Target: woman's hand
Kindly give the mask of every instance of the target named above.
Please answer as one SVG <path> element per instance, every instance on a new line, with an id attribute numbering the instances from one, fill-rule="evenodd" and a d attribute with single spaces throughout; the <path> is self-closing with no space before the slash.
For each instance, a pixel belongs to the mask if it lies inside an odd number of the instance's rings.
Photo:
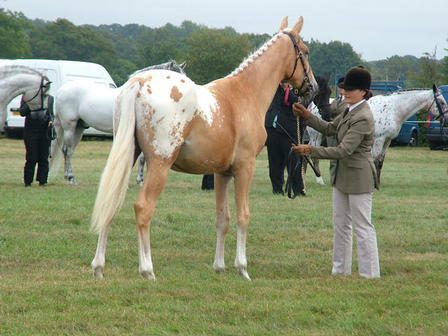
<path id="1" fill-rule="evenodd" d="M 314 148 L 310 145 L 292 145 L 291 149 L 297 154 L 301 156 L 310 155 L 312 152 L 312 148 Z"/>
<path id="2" fill-rule="evenodd" d="M 293 111 L 293 114 L 297 117 L 301 117 L 307 119 L 311 116 L 311 112 L 302 105 L 303 104 L 298 103 L 294 103 L 292 107 Z"/>

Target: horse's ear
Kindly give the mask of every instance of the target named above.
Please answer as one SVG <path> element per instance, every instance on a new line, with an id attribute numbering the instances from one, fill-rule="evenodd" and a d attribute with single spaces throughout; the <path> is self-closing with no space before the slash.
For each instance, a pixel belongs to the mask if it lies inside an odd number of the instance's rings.
<path id="1" fill-rule="evenodd" d="M 301 29 L 302 31 L 303 23 L 303 18 L 301 15 L 298 21 L 293 28 L 292 31 L 298 35 L 300 35 Z"/>
<path id="2" fill-rule="evenodd" d="M 438 88 L 436 84 L 434 82 L 433 87 L 433 91 L 434 93 L 438 91 Z"/>
<path id="3" fill-rule="evenodd" d="M 179 65 L 179 66 L 181 69 L 185 69 L 186 65 L 186 61 L 184 61 L 184 62 Z"/>
<path id="4" fill-rule="evenodd" d="M 330 78 L 331 74 L 329 71 L 326 76 L 326 81 L 328 82 Z"/>
<path id="5" fill-rule="evenodd" d="M 283 18 L 279 29 L 278 31 L 279 33 L 288 27 L 288 16 L 287 16 Z"/>

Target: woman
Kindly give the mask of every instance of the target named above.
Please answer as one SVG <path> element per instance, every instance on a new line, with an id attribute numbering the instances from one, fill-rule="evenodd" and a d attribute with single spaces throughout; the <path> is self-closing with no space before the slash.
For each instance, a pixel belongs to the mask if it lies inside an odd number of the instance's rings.
<path id="1" fill-rule="evenodd" d="M 331 180 L 333 187 L 333 213 L 334 235 L 333 263 L 332 274 L 351 275 L 352 249 L 352 225 L 356 236 L 358 252 L 358 262 L 359 274 L 366 278 L 375 278 L 380 277 L 380 273 L 376 235 L 375 229 L 371 222 L 372 198 L 374 187 L 377 187 L 375 167 L 370 153 L 374 135 L 374 120 L 369 105 L 366 100 L 372 96 L 370 89 L 371 75 L 367 70 L 360 66 L 349 69 L 341 86 L 344 91 L 344 100 L 348 107 L 345 111 L 337 116 L 333 121 L 327 122 L 314 116 L 300 104 L 294 104 L 293 110 L 296 115 L 307 119 L 307 124 L 327 136 L 335 135 L 338 144 L 334 147 L 315 147 L 308 145 L 293 146 L 292 149 L 301 156 L 309 155 L 313 158 L 337 160 L 336 168 Z"/>

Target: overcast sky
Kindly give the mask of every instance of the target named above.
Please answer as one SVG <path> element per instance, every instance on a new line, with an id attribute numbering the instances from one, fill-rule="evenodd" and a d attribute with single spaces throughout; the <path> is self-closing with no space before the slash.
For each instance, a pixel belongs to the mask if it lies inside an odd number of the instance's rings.
<path id="1" fill-rule="evenodd" d="M 136 0 L 0 0 L 0 7 L 15 11 L 23 12 L 26 17 L 31 19 L 40 18 L 51 22 L 59 18 L 65 18 L 77 25 L 84 24 L 100 25 L 118 23 L 123 25 L 135 23 L 154 28 L 162 26 L 168 23 L 178 26 L 185 20 L 213 28 L 232 27 L 241 33 L 276 33 L 283 16 L 289 16 L 290 27 L 294 24 L 300 16 L 304 17 L 303 37 L 308 41 L 312 38 L 321 42 L 336 40 L 350 43 L 363 59 L 368 61 L 382 59 L 396 55 L 413 55 L 420 58 L 426 52 L 433 53 L 437 47 L 437 59 L 448 55 L 448 23 L 448 0 L 373 0 L 369 1 L 349 0 L 309 0 L 305 1 L 231 0 L 210 1 L 204 0 Z"/>

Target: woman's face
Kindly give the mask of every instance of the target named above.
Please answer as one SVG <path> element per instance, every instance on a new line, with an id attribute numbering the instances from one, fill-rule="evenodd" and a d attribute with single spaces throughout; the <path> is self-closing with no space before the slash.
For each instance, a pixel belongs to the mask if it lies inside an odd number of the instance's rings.
<path id="1" fill-rule="evenodd" d="M 365 96 L 366 91 L 358 89 L 354 89 L 356 90 L 344 90 L 343 94 L 345 98 L 346 99 L 344 99 L 347 104 L 352 105 L 357 103 L 364 99 L 364 94 Z"/>

